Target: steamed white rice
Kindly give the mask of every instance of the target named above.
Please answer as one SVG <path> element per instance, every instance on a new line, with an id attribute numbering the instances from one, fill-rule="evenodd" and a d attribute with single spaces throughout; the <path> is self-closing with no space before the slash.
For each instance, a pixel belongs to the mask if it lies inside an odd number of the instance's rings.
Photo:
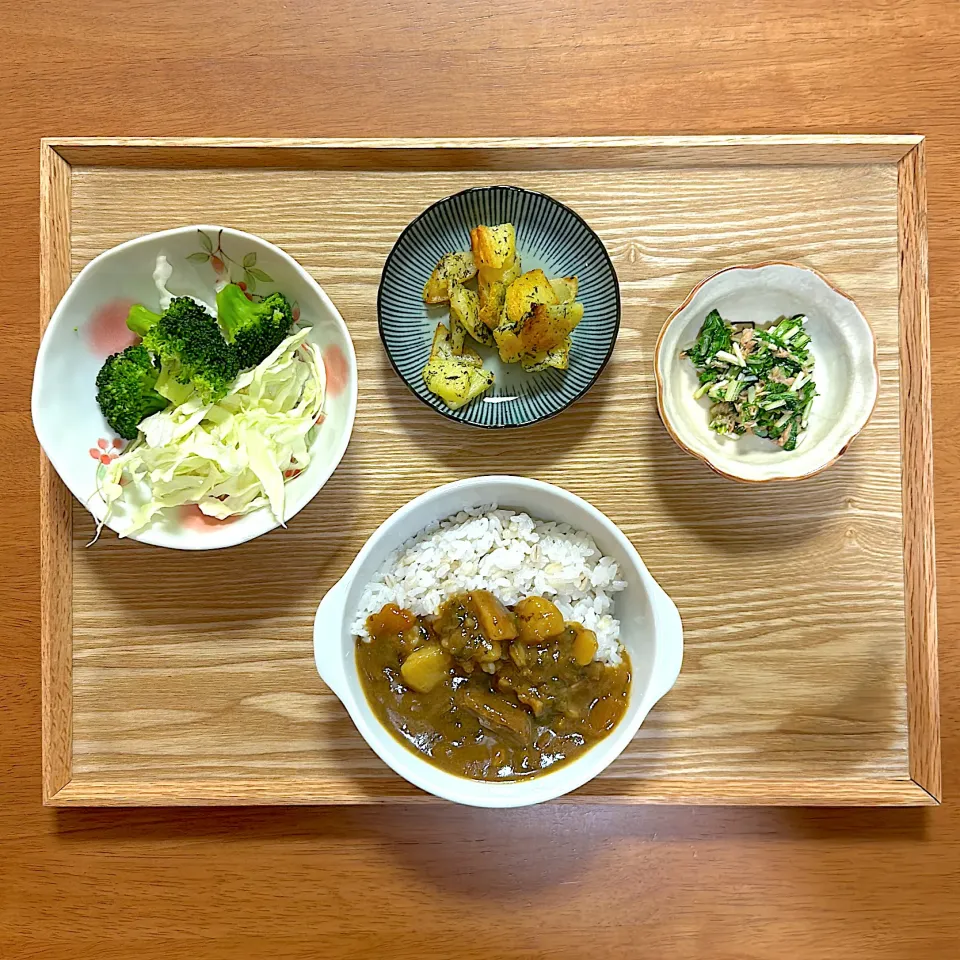
<path id="1" fill-rule="evenodd" d="M 486 588 L 508 607 L 526 596 L 539 595 L 553 600 L 567 621 L 579 622 L 597 634 L 598 645 L 597 660 L 616 665 L 621 661 L 620 624 L 613 616 L 614 594 L 625 588 L 616 561 L 602 555 L 591 536 L 564 523 L 535 521 L 527 513 L 486 508 L 460 513 L 430 527 L 406 543 L 390 557 L 380 574 L 365 588 L 353 626 L 354 635 L 368 637 L 364 620 L 390 602 L 419 615 L 433 615 L 451 594 Z"/>

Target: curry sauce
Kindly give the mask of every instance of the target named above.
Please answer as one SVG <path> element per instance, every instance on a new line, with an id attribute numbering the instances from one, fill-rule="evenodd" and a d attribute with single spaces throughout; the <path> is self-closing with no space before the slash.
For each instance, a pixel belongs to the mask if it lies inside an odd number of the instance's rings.
<path id="1" fill-rule="evenodd" d="M 499 781 L 526 778 L 572 760 L 611 732 L 627 709 L 631 668 L 625 651 L 620 665 L 607 665 L 596 660 L 597 636 L 578 623 L 565 623 L 556 605 L 542 597 L 527 597 L 508 609 L 487 591 L 479 590 L 450 597 L 433 617 L 420 617 L 391 603 L 366 619 L 370 640 L 358 639 L 356 653 L 359 675 L 372 711 L 397 739 L 447 772 L 473 779 Z"/>

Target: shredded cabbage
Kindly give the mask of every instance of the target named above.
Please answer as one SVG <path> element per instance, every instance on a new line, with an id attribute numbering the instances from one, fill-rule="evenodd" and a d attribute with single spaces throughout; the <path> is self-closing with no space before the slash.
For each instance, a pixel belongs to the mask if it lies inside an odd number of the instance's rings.
<path id="1" fill-rule="evenodd" d="M 325 394 L 325 370 L 318 346 L 306 340 L 311 330 L 303 327 L 283 341 L 276 350 L 256 367 L 240 374 L 229 393 L 215 404 L 203 404 L 195 395 L 164 410 L 141 422 L 141 436 L 107 467 L 99 490 L 107 508 L 101 527 L 118 504 L 126 507 L 112 523 L 121 537 L 140 531 L 163 509 L 195 503 L 205 515 L 224 520 L 268 505 L 279 523 L 284 523 L 284 481 L 310 464 L 309 437 L 322 414 Z"/>

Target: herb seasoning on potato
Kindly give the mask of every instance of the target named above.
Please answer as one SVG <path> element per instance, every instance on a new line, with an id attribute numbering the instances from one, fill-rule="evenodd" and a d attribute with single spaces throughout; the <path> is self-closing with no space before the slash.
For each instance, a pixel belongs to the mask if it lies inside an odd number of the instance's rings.
<path id="1" fill-rule="evenodd" d="M 519 363 L 529 373 L 551 368 L 566 370 L 571 346 L 570 334 L 583 317 L 583 304 L 577 301 L 578 277 L 549 279 L 540 268 L 523 273 L 516 247 L 515 225 L 507 223 L 494 226 L 480 225 L 471 230 L 471 250 L 448 253 L 441 257 L 424 288 L 424 301 L 430 304 L 450 303 L 450 326 L 439 325 L 423 375 L 426 387 L 452 409 L 458 409 L 487 390 L 494 382 L 494 374 L 483 369 L 482 360 L 466 343 L 466 335 L 482 345 L 496 348 L 502 363 Z M 465 285 L 476 276 L 476 292 Z"/>

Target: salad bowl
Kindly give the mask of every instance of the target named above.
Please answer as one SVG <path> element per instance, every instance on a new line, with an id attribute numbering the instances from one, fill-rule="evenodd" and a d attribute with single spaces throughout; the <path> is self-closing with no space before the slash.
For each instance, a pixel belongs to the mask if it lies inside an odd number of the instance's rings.
<path id="1" fill-rule="evenodd" d="M 42 339 L 36 363 L 32 395 L 32 418 L 40 445 L 65 484 L 98 522 L 113 530 L 123 525 L 125 505 L 109 511 L 101 493 L 107 468 L 129 444 L 110 429 L 97 402 L 96 377 L 105 359 L 138 341 L 125 324 L 130 306 L 138 302 L 152 311 L 160 311 L 165 289 L 177 296 L 189 296 L 212 308 L 218 288 L 233 281 L 253 297 L 281 291 L 290 302 L 297 327 L 310 327 L 306 339 L 322 358 L 326 381 L 322 412 L 307 437 L 308 464 L 284 483 L 283 516 L 276 516 L 268 506 L 222 520 L 201 513 L 195 504 L 166 508 L 130 538 L 149 544 L 187 550 L 219 549 L 254 539 L 291 519 L 319 492 L 338 465 L 350 440 L 357 402 L 356 358 L 348 329 L 336 307 L 313 277 L 284 250 L 254 235 L 221 226 L 196 225 L 150 234 L 121 244 L 97 256 L 80 271 L 55 310 Z"/>

